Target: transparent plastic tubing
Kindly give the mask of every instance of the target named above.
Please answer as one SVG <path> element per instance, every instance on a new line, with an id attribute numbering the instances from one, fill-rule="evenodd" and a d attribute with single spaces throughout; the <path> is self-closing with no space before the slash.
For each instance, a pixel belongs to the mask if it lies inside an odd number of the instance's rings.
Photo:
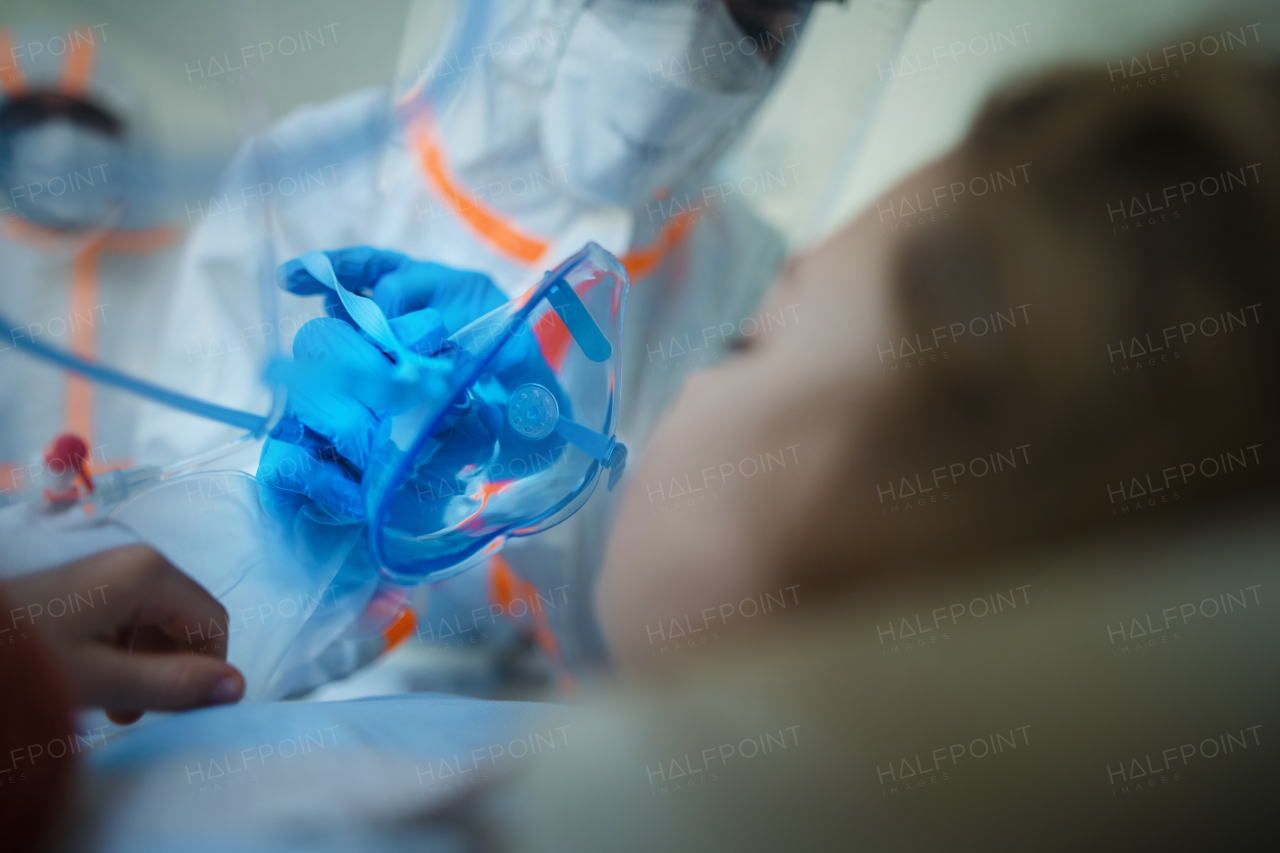
<path id="1" fill-rule="evenodd" d="M 268 417 L 220 406 L 193 398 L 129 376 L 86 359 L 30 339 L 15 337 L 14 342 L 17 347 L 98 383 L 115 387 L 160 403 L 201 417 L 244 429 L 256 436 L 265 435 Z M 1 314 L 0 325 L 10 328 L 22 328 Z"/>

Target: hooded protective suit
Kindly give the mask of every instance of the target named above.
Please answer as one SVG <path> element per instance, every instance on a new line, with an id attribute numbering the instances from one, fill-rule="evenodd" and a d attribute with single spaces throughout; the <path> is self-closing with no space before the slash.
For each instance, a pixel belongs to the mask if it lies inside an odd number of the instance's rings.
<path id="1" fill-rule="evenodd" d="M 263 357 L 286 348 L 300 325 L 324 313 L 319 301 L 261 287 L 278 265 L 309 251 L 364 244 L 488 275 L 509 298 L 522 293 L 560 260 L 593 239 L 622 259 L 631 279 L 623 336 L 622 399 L 617 438 L 642 453 L 649 431 L 690 370 L 711 364 L 736 338 L 761 328 L 754 308 L 787 256 L 784 238 L 733 194 L 735 185 L 798 182 L 797 164 L 787 159 L 729 182 L 711 170 L 789 63 L 807 9 L 770 34 L 746 35 L 718 0 L 650 4 L 623 0 L 498 0 L 464 5 L 445 48 L 436 51 L 403 95 L 379 88 L 298 110 L 246 145 L 229 172 L 224 191 L 204 202 L 165 329 L 160 381 L 225 406 L 266 412 L 271 395 L 260 379 Z M 512 639 L 513 626 L 536 643 L 560 677 L 605 658 L 591 606 L 593 579 L 601 559 L 616 491 L 599 490 L 570 521 L 529 539 L 514 539 L 489 564 L 433 588 L 429 605 L 419 608 L 416 641 L 440 651 Z M 225 427 L 154 407 L 141 423 L 142 462 L 161 463 L 207 449 L 233 436 Z M 898 11 L 881 22 L 895 45 L 912 4 L 892 3 Z"/>

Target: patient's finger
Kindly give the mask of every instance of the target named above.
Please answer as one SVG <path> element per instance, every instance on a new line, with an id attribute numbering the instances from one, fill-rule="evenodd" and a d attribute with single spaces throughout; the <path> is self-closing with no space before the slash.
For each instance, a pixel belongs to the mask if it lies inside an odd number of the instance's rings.
<path id="1" fill-rule="evenodd" d="M 154 549 L 142 544 L 120 548 L 88 558 L 90 581 L 102 585 L 102 598 L 106 606 L 85 612 L 90 629 L 98 636 L 121 629 L 138 629 L 157 628 L 176 642 L 179 648 L 192 648 L 192 640 L 209 635 L 211 623 L 226 629 L 228 619 L 225 609 L 200 585 L 176 568 Z M 225 645 L 217 644 L 204 653 L 224 660 L 226 655 Z"/>
<path id="2" fill-rule="evenodd" d="M 234 667 L 206 655 L 174 653 L 129 652 L 102 645 L 91 645 L 73 663 L 73 681 L 79 688 L 79 700 L 82 705 L 124 710 L 112 712 L 124 716 L 139 709 L 175 711 L 239 701 L 244 691 L 244 679 Z"/>
<path id="3" fill-rule="evenodd" d="M 105 714 L 109 721 L 117 725 L 123 726 L 132 724 L 142 717 L 145 712 L 133 710 L 128 711 L 116 710 L 106 710 Z"/>

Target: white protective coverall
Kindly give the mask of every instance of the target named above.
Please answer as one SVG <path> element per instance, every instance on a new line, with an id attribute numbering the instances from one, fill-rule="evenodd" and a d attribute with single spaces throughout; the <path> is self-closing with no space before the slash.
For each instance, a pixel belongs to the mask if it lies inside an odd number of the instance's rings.
<path id="1" fill-rule="evenodd" d="M 291 113 L 244 149 L 231 169 L 223 191 L 203 203 L 169 316 L 159 367 L 163 383 L 225 406 L 266 412 L 271 395 L 260 379 L 264 356 L 276 349 L 286 352 L 299 325 L 324 313 L 318 298 L 298 298 L 273 288 L 274 267 L 305 252 L 365 244 L 489 275 L 508 297 L 520 294 L 563 258 L 593 239 L 623 259 L 631 278 L 623 338 L 622 408 L 616 436 L 635 453 L 642 453 L 651 428 L 690 370 L 712 364 L 735 337 L 759 329 L 756 305 L 786 259 L 785 239 L 736 197 L 726 192 L 711 166 L 735 127 L 707 127 L 722 136 L 690 170 L 633 209 L 594 203 L 570 179 L 573 164 L 548 159 L 540 132 L 543 101 L 582 14 L 583 0 L 500 0 L 489 6 L 476 47 L 470 53 L 436 52 L 408 93 L 397 97 L 388 89 L 364 91 Z M 430 608 L 419 614 L 417 641 L 441 650 L 511 635 L 507 617 L 541 621 L 555 639 L 538 643 L 559 676 L 605 659 L 592 611 L 592 589 L 617 494 L 601 487 L 570 521 L 528 539 L 511 538 L 499 557 L 433 589 Z M 206 450 L 235 436 L 228 427 L 150 406 L 140 428 L 141 462 L 161 463 Z M 656 72 L 655 85 L 671 86 L 698 75 L 689 56 Z M 454 98 L 428 109 L 403 109 L 437 85 L 457 86 Z M 796 180 L 786 161 L 769 170 L 771 181 Z M 900 35 L 909 13 L 882 23 Z"/>

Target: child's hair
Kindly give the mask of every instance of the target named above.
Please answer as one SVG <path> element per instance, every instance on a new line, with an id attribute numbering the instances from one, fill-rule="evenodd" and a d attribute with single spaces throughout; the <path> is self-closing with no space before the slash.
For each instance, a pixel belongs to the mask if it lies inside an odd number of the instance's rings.
<path id="1" fill-rule="evenodd" d="M 1130 527 L 1136 519 L 1179 520 L 1187 511 L 1277 494 L 1280 441 L 1280 182 L 1273 170 L 1280 150 L 1280 78 L 1274 69 L 1223 63 L 1145 90 L 1117 94 L 1103 72 L 1070 69 L 990 100 L 958 153 L 956 181 L 984 175 L 994 191 L 959 199 L 948 222 L 924 226 L 902 241 L 895 268 L 895 303 L 902 333 L 947 353 L 939 362 L 898 374 L 873 428 L 884 455 L 860 465 L 859 480 L 883 483 L 915 476 L 962 462 L 964 474 L 939 481 L 950 490 L 944 510 L 900 511 L 888 521 L 902 536 L 894 547 L 910 561 L 973 557 L 996 545 L 1034 545 L 1099 525 Z"/>

